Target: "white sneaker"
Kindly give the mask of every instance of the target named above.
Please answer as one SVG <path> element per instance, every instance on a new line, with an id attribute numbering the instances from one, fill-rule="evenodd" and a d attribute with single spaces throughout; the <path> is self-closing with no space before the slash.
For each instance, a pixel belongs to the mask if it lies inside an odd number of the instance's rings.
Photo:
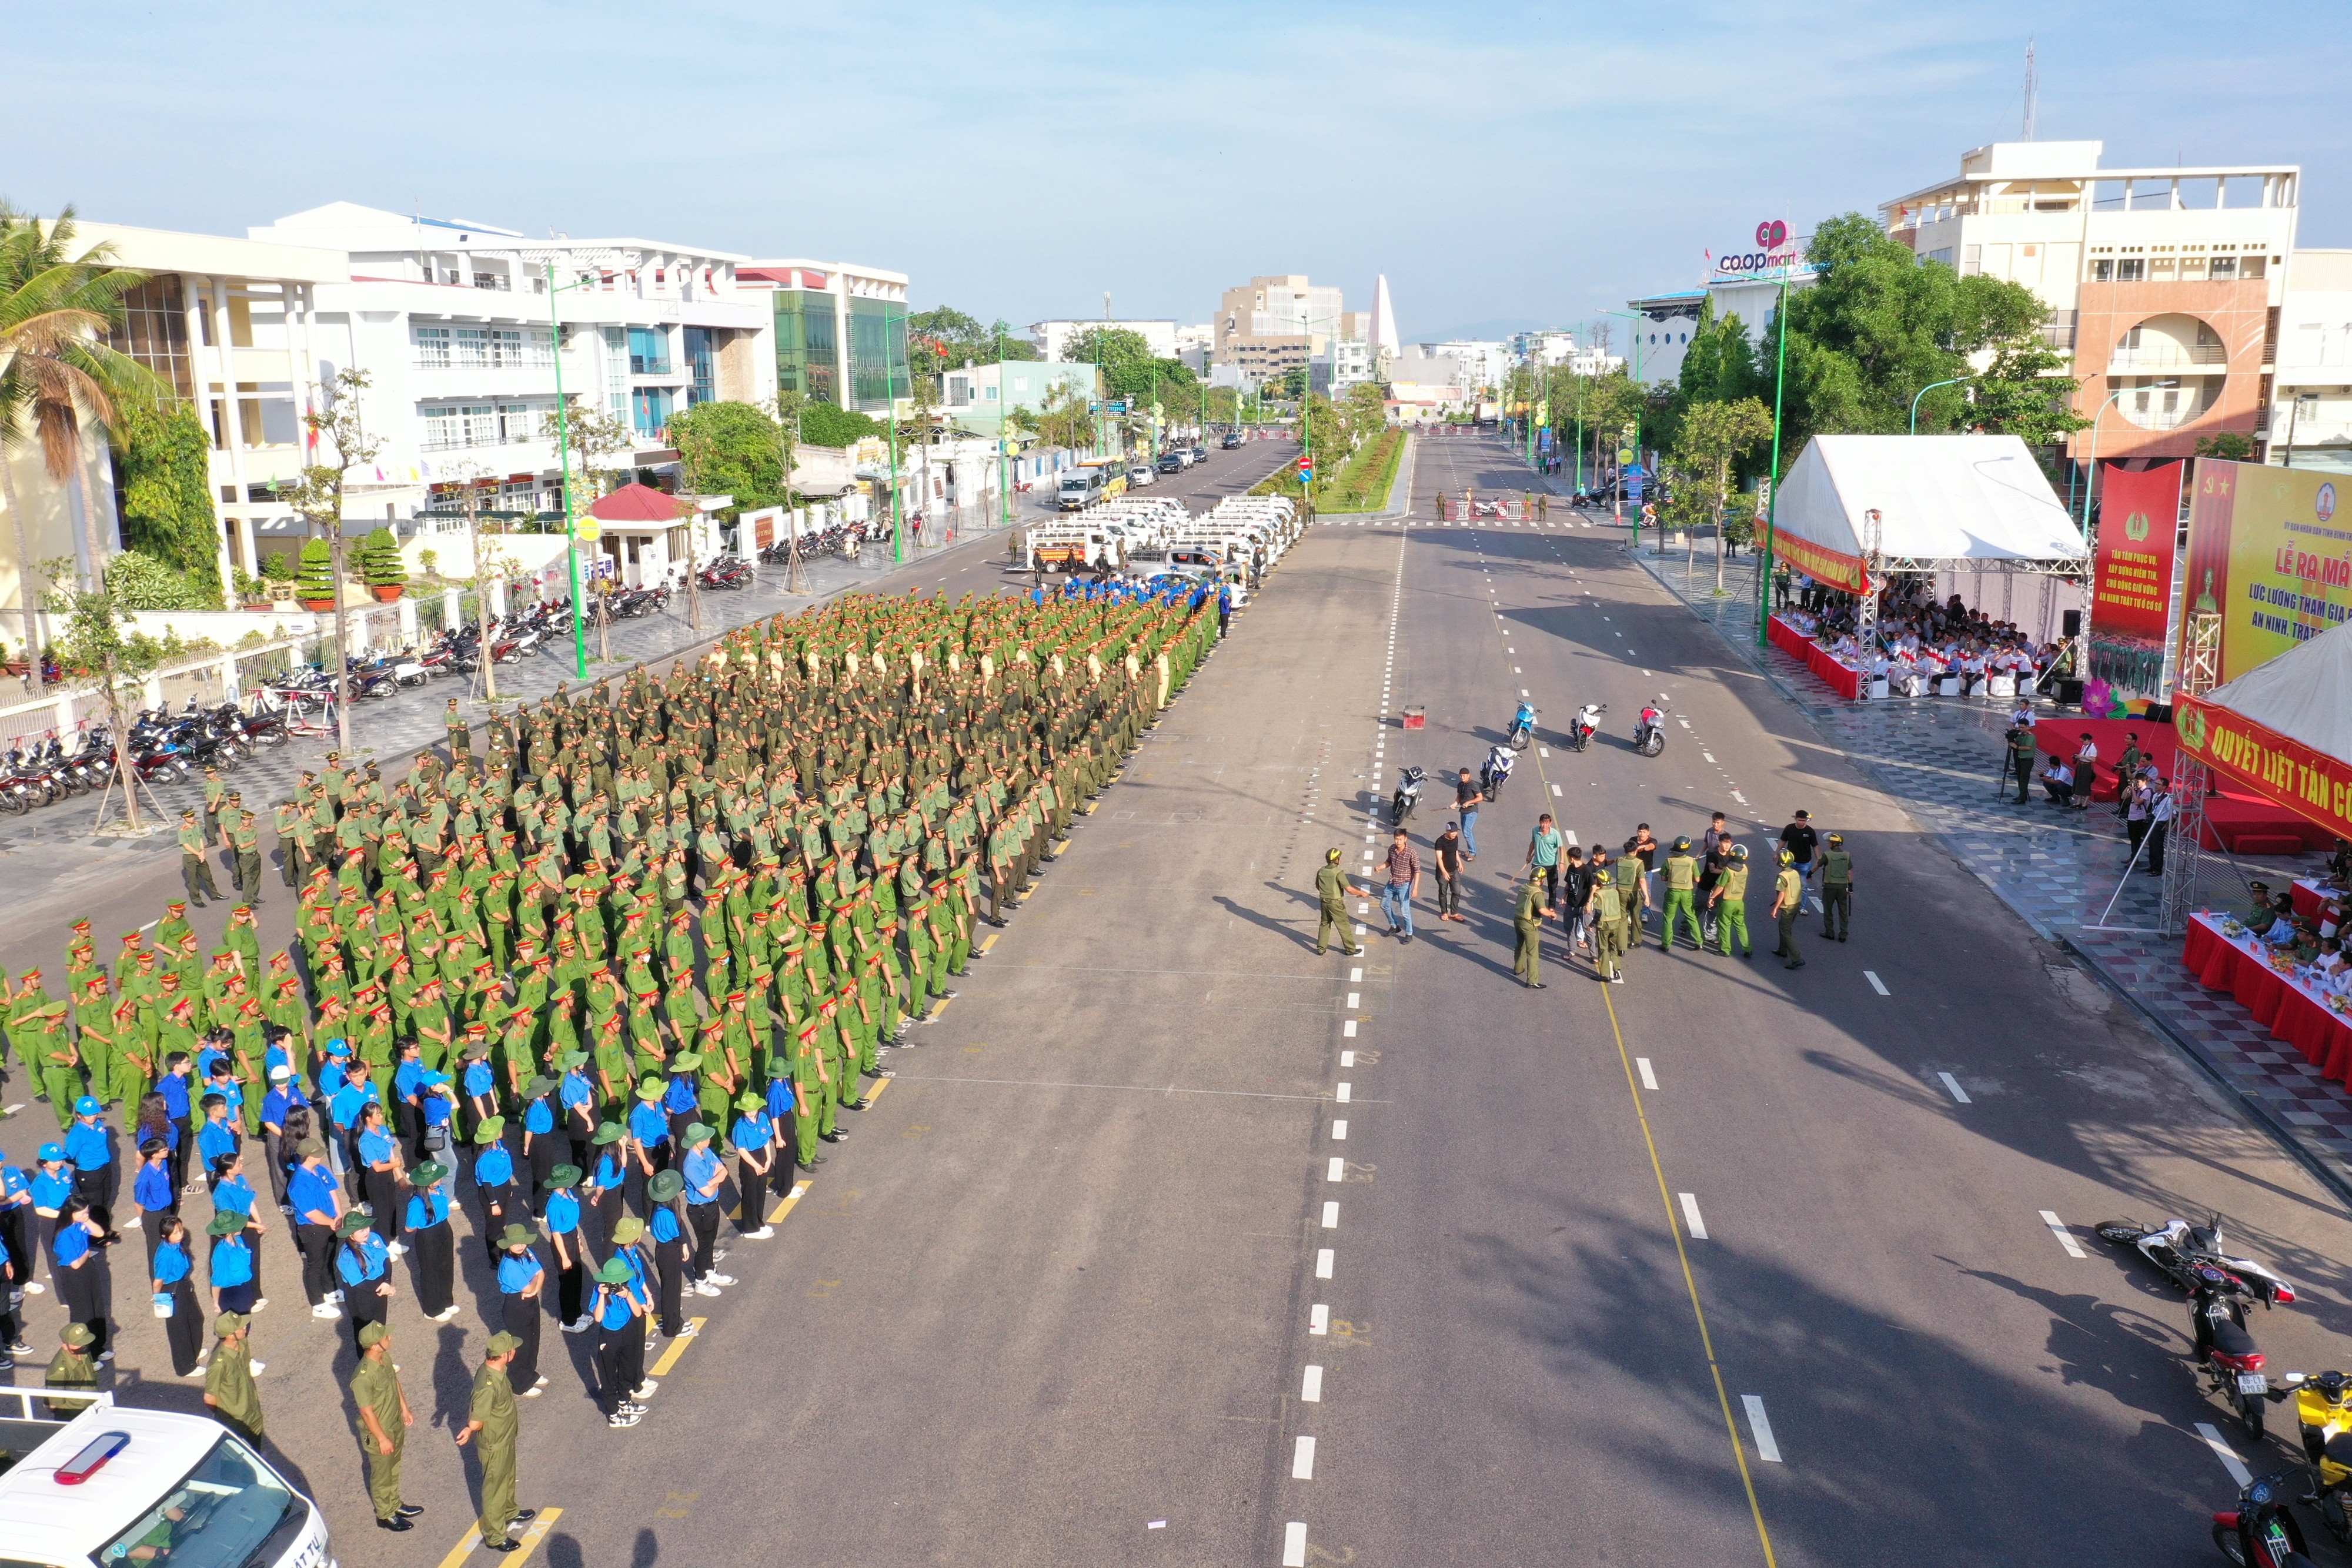
<path id="1" fill-rule="evenodd" d="M 551 1379 L 549 1375 L 542 1374 L 538 1376 L 533 1385 L 534 1388 L 542 1389 L 549 1385 Z"/>
<path id="2" fill-rule="evenodd" d="M 251 1305 L 248 1315 L 260 1312 L 269 1305 L 269 1298 L 257 1298 Z"/>
<path id="3" fill-rule="evenodd" d="M 633 1400 L 642 1400 L 650 1396 L 658 1388 L 658 1383 L 649 1377 L 630 1392 L 629 1397 Z"/>
<path id="4" fill-rule="evenodd" d="M 681 1327 L 675 1338 L 682 1339 L 694 1336 L 698 1333 L 698 1325 L 689 1321 Z"/>
<path id="5" fill-rule="evenodd" d="M 718 1297 L 721 1292 L 718 1287 L 707 1281 L 696 1283 L 693 1293 L 706 1297 Z"/>
<path id="6" fill-rule="evenodd" d="M 541 1396 L 543 1391 L 541 1387 L 535 1385 L 524 1391 L 520 1397 L 525 1398 L 533 1398 Z"/>
<path id="7" fill-rule="evenodd" d="M 267 1363 L 262 1361 L 256 1360 L 249 1363 L 249 1369 L 251 1373 L 257 1375 L 266 1370 Z"/>
<path id="8" fill-rule="evenodd" d="M 707 1282 L 722 1288 L 733 1285 L 738 1282 L 735 1277 L 715 1273 L 706 1276 Z"/>
<path id="9" fill-rule="evenodd" d="M 764 1225 L 757 1229 L 740 1233 L 743 1239 L 764 1239 L 772 1238 L 773 1234 L 772 1225 Z"/>
<path id="10" fill-rule="evenodd" d="M 562 1325 L 562 1332 L 567 1333 L 578 1333 L 587 1332 L 593 1325 L 592 1321 L 584 1316 L 575 1322 L 567 1323 Z"/>
<path id="11" fill-rule="evenodd" d="M 339 1319 L 341 1315 L 341 1310 L 331 1302 L 324 1302 L 311 1309 L 311 1314 L 314 1318 L 324 1319 Z"/>
<path id="12" fill-rule="evenodd" d="M 427 1321 L 441 1322 L 448 1322 L 458 1314 L 460 1310 L 458 1306 L 454 1303 L 438 1313 L 427 1315 Z"/>
<path id="13" fill-rule="evenodd" d="M 23 1287 L 25 1293 L 35 1295 L 44 1293 L 47 1288 L 43 1283 L 37 1281 L 26 1281 Z"/>
<path id="14" fill-rule="evenodd" d="M 396 1259 L 404 1256 L 408 1252 L 404 1243 L 394 1241 L 388 1245 L 387 1251 L 388 1256 Z"/>
<path id="15" fill-rule="evenodd" d="M 711 1255 L 713 1262 L 722 1261 L 729 1255 L 727 1248 L 716 1248 Z"/>
<path id="16" fill-rule="evenodd" d="M 143 1224 L 143 1219 L 138 1217 L 134 1217 L 121 1223 L 119 1228 L 125 1231 L 133 1231 L 141 1229 Z"/>

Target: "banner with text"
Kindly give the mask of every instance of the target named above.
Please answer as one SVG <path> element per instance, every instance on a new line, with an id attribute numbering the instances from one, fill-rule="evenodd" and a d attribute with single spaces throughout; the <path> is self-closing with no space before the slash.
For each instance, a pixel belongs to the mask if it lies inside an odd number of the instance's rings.
<path id="1" fill-rule="evenodd" d="M 2160 699 L 2167 630 L 2173 590 L 2179 511 L 2185 463 L 2171 462 L 2136 472 L 2116 465 L 2100 475 L 2103 495 L 2094 562 L 2094 589 L 2090 622 L 2089 668 L 2094 678 L 2107 683 L 2122 699 L 2141 696 Z"/>
<path id="2" fill-rule="evenodd" d="M 2174 726 L 2179 745 L 2225 778 L 2248 787 L 2341 837 L 2352 839 L 2352 764 L 2314 750 L 2228 709 L 2183 695 L 2175 699 Z"/>
<path id="3" fill-rule="evenodd" d="M 2199 613 L 2219 613 L 2221 619 L 2221 682 L 2232 679 L 2352 617 L 2352 529 L 2336 517 L 2338 474 L 2200 458 L 2195 462 L 2185 582 L 2184 636 Z"/>

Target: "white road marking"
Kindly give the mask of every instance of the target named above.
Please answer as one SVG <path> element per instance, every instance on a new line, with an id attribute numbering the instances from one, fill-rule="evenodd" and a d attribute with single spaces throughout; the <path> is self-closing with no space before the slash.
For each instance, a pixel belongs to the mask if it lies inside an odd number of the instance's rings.
<path id="1" fill-rule="evenodd" d="M 1709 1239 L 1708 1235 L 1695 1194 L 1682 1193 L 1677 1195 L 1689 1234 L 1695 1239 Z"/>
<path id="2" fill-rule="evenodd" d="M 1948 1071 L 1939 1071 L 1937 1075 L 1958 1103 L 1968 1104 L 1973 1103 L 1951 1072 Z"/>
<path id="3" fill-rule="evenodd" d="M 1301 1397 L 1303 1403 L 1320 1403 L 1324 1368 L 1320 1365 L 1309 1364 L 1304 1367 Z"/>
<path id="4" fill-rule="evenodd" d="M 2055 1212 L 2046 1209 L 2039 1212 L 2041 1217 L 2070 1257 L 2079 1260 L 2086 1256 L 2077 1241 Z"/>
<path id="5" fill-rule="evenodd" d="M 1656 1092 L 1659 1089 L 1659 1085 L 1654 1074 L 1651 1060 L 1646 1058 L 1636 1058 L 1636 1064 L 1642 1084 L 1647 1090 Z"/>
<path id="6" fill-rule="evenodd" d="M 1550 786 L 1551 792 L 1555 797 L 1559 797 L 1562 795 L 1562 789 L 1560 785 L 1553 782 Z"/>
<path id="7" fill-rule="evenodd" d="M 1335 1249 L 1318 1249 L 1317 1260 L 1316 1276 L 1318 1280 L 1330 1280 L 1333 1276 Z"/>
<path id="8" fill-rule="evenodd" d="M 1354 925 L 1353 934 L 1360 937 L 1366 934 L 1366 927 L 1363 923 L 1359 922 Z M 1360 915 L 1368 912 L 1368 905 L 1360 905 L 1358 913 Z"/>
<path id="9" fill-rule="evenodd" d="M 2242 1489 L 2252 1480 L 2251 1473 L 2214 1426 L 2210 1423 L 2199 1422 L 2195 1427 L 2206 1444 L 2222 1464 L 2235 1483 Z"/>
<path id="10" fill-rule="evenodd" d="M 1865 969 L 1864 975 L 1877 994 L 1883 997 L 1891 997 L 1891 992 L 1874 971 Z"/>
<path id="11" fill-rule="evenodd" d="M 1703 751 L 1702 755 L 1705 760 L 1708 761 L 1710 764 L 1714 764 L 1716 760 L 1711 754 Z"/>
<path id="12" fill-rule="evenodd" d="M 1762 1398 L 1755 1395 L 1743 1395 L 1741 1398 L 1756 1445 L 1759 1460 L 1777 1463 L 1782 1461 Z"/>
<path id="13" fill-rule="evenodd" d="M 1339 1207 L 1337 1201 L 1327 1201 L 1323 1207 L 1322 1218 L 1322 1228 L 1337 1228 Z"/>
<path id="14" fill-rule="evenodd" d="M 1522 698 L 1526 698 L 1530 695 L 1526 688 L 1521 688 L 1521 694 Z"/>
<path id="15" fill-rule="evenodd" d="M 1524 673 L 1519 666 L 1514 666 L 1513 674 L 1519 674 Z"/>
<path id="16" fill-rule="evenodd" d="M 1344 1157 L 1336 1155 L 1329 1158 L 1327 1170 L 1327 1182 L 1340 1182 L 1344 1179 L 1345 1163 Z"/>
<path id="17" fill-rule="evenodd" d="M 1349 1019 L 1344 1021 L 1343 1030 L 1343 1038 L 1355 1038 L 1357 1034 L 1358 1020 L 1354 1019 Z"/>
<path id="18" fill-rule="evenodd" d="M 1548 748 L 1538 747 L 1539 758 L 1549 759 L 1550 756 Z"/>
<path id="19" fill-rule="evenodd" d="M 1286 1524 L 1284 1549 L 1281 1560 L 1281 1568 L 1306 1568 L 1307 1526 L 1303 1521 L 1291 1521 Z"/>
<path id="20" fill-rule="evenodd" d="M 1312 1436 L 1300 1435 L 1296 1441 L 1292 1476 L 1296 1479 L 1311 1480 L 1313 1477 L 1316 1439 Z"/>
<path id="21" fill-rule="evenodd" d="M 1360 1005 L 1360 993 L 1351 991 L 1348 996 L 1347 1007 L 1351 1010 L 1358 1009 Z"/>
<path id="22" fill-rule="evenodd" d="M 1321 1336 L 1328 1334 L 1328 1309 L 1325 1303 L 1316 1303 L 1310 1309 L 1310 1334 Z"/>
<path id="23" fill-rule="evenodd" d="M 1347 1136 L 1348 1122 L 1344 1119 L 1336 1119 L 1332 1124 L 1332 1136 L 1335 1141 L 1345 1141 Z"/>
<path id="24" fill-rule="evenodd" d="M 1360 967 L 1350 969 L 1350 983 L 1360 983 L 1363 976 L 1363 969 Z"/>
<path id="25" fill-rule="evenodd" d="M 1336 1085 L 1336 1099 L 1339 1103 L 1349 1103 L 1351 1098 L 1351 1082 L 1342 1081 Z M 1347 1055 L 1353 1056 L 1351 1051 Z M 1343 1063 L 1344 1066 L 1351 1063 Z"/>
<path id="26" fill-rule="evenodd" d="M 1351 1050 L 1341 1051 L 1340 1063 L 1341 1067 L 1352 1067 L 1355 1063 L 1355 1052 Z"/>

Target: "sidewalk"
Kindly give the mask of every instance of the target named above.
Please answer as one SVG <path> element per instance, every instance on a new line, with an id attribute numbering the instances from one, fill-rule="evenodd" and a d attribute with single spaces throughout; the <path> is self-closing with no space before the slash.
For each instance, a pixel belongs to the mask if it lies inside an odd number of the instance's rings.
<path id="1" fill-rule="evenodd" d="M 1701 618 L 1714 623 L 1730 646 L 2041 936 L 2072 954 L 2196 1061 L 2344 1200 L 2352 1204 L 2352 1092 L 2325 1079 L 2291 1047 L 2271 1037 L 2232 998 L 2205 990 L 2180 964 L 2182 938 L 2157 936 L 2159 879 L 2136 873 L 2117 894 L 2129 852 L 2123 825 L 2111 803 L 2065 815 L 2040 800 L 2018 806 L 2012 789 L 1996 789 L 2008 705 L 1960 699 L 1923 698 L 1857 703 L 1841 697 L 1791 656 L 1755 645 L 1754 559 L 1727 563 L 1725 599 L 1714 600 L 1714 562 L 1704 541 L 1695 571 L 1679 550 L 1659 558 L 1645 541 L 1638 564 Z M 2242 902 L 2242 881 L 2227 858 L 2208 854 L 2200 901 L 2231 909 Z M 2272 883 L 2314 873 L 2323 856 L 2238 860 L 2244 874 Z"/>

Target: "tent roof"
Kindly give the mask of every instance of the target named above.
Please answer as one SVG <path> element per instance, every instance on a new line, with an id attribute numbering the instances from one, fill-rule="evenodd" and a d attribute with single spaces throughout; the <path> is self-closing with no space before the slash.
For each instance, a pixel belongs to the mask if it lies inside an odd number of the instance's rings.
<path id="1" fill-rule="evenodd" d="M 2204 695 L 2204 703 L 2227 708 L 2284 737 L 2338 760 L 2352 761 L 2352 622 L 2336 626 Z"/>
<path id="2" fill-rule="evenodd" d="M 1798 548 L 1785 551 L 1802 570 L 1857 587 L 1871 510 L 1878 511 L 1876 552 L 1884 560 L 2084 561 L 2090 555 L 2080 530 L 2021 438 L 2011 434 L 1885 435 L 1824 434 L 1814 437 L 1784 480 L 1774 508 L 1775 540 L 1792 539 Z"/>
<path id="3" fill-rule="evenodd" d="M 590 506 L 590 514 L 602 520 L 615 522 L 677 522 L 693 515 L 694 508 L 688 504 L 641 482 L 632 482 Z"/>

